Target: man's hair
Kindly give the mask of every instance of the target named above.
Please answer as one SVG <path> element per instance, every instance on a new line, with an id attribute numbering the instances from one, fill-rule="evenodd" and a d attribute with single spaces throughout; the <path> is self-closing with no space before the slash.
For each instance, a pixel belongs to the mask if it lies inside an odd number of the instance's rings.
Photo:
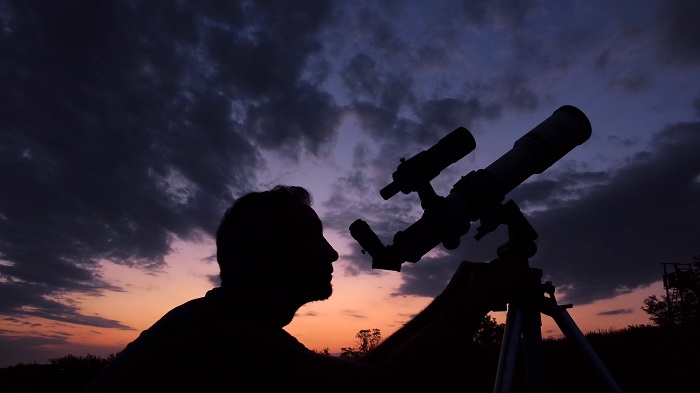
<path id="1" fill-rule="evenodd" d="M 304 187 L 294 186 L 278 185 L 267 191 L 249 193 L 237 199 L 226 211 L 216 233 L 217 261 L 220 267 L 221 285 L 233 281 L 231 277 L 235 274 L 241 274 L 244 282 L 246 276 L 261 268 L 257 262 L 265 258 L 273 258 L 278 257 L 287 234 L 287 213 L 293 204 L 300 203 L 311 207 L 312 201 L 311 195 Z"/>

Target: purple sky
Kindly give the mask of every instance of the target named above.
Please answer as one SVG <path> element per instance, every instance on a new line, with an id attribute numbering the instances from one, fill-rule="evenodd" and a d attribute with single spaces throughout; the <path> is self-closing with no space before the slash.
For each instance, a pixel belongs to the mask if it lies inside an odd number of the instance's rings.
<path id="1" fill-rule="evenodd" d="M 209 240 L 226 205 L 244 192 L 296 181 L 309 185 L 326 228 L 345 241 L 347 274 L 372 275 L 371 262 L 349 236 L 348 226 L 358 217 L 368 221 L 385 243 L 422 215 L 416 195 L 399 195 L 385 202 L 379 194 L 400 161 L 426 149 L 457 127 L 467 127 L 477 140 L 475 151 L 443 172 L 431 184 L 444 196 L 461 175 L 487 166 L 510 149 L 515 141 L 563 105 L 575 105 L 591 119 L 593 136 L 541 175 L 534 176 L 506 196 L 519 204 L 541 237 L 532 265 L 543 269 L 570 302 L 585 304 L 658 282 L 663 262 L 687 263 L 700 252 L 700 11 L 700 3 L 688 1 L 460 1 L 294 1 L 250 2 L 186 1 L 164 6 L 152 2 L 38 1 L 0 1 L 0 318 L 7 325 L 32 317 L 100 328 L 129 329 L 129 322 L 80 312 L 80 296 L 127 290 L 103 274 L 103 260 L 131 267 L 136 275 L 162 271 L 177 241 Z M 476 243 L 469 232 L 458 250 L 431 255 L 405 269 L 395 295 L 435 296 L 461 259 L 489 260 L 504 237 L 501 229 Z M 11 339 L 0 324 L 0 348 Z"/>

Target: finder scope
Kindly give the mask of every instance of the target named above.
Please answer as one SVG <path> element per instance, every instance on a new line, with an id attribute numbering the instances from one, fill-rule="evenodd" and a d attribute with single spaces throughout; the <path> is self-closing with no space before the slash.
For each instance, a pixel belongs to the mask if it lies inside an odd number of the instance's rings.
<path id="1" fill-rule="evenodd" d="M 399 166 L 392 176 L 393 182 L 381 189 L 380 194 L 386 201 L 400 191 L 406 194 L 416 191 L 420 187 L 434 178 L 443 170 L 468 154 L 475 149 L 476 143 L 471 133 L 463 127 L 459 127 L 443 138 L 429 149 L 419 153 L 407 160 L 402 158 Z"/>

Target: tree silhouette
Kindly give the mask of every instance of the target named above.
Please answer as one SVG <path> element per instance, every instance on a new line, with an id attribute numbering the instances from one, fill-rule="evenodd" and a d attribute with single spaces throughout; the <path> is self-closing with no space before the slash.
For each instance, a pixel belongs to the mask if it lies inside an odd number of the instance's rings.
<path id="1" fill-rule="evenodd" d="M 505 329 L 505 324 L 496 322 L 496 319 L 489 315 L 485 315 L 473 338 L 474 343 L 483 347 L 491 347 L 500 346 Z"/>
<path id="2" fill-rule="evenodd" d="M 357 347 L 342 347 L 340 357 L 359 358 L 380 344 L 382 340 L 381 331 L 377 327 L 372 329 L 363 329 L 358 332 L 355 337 L 356 337 Z"/>
<path id="3" fill-rule="evenodd" d="M 330 352 L 328 347 L 326 347 L 319 351 L 320 350 L 317 350 L 313 349 L 314 352 L 325 355 L 330 355 Z"/>

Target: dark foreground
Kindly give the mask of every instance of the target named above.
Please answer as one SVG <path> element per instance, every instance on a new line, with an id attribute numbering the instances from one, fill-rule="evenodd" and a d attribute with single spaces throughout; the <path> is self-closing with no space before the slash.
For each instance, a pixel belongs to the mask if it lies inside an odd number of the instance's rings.
<path id="1" fill-rule="evenodd" d="M 700 392 L 700 329 L 682 328 L 669 329 L 649 326 L 636 326 L 616 331 L 592 333 L 587 336 L 589 342 L 615 379 L 623 392 L 652 392 L 695 393 Z M 81 392 L 109 360 L 91 355 L 83 356 L 68 355 L 60 359 L 54 359 L 48 364 L 21 364 L 0 370 L 0 393 L 68 392 Z M 547 393 L 605 392 L 605 386 L 583 356 L 578 353 L 577 347 L 564 339 L 544 341 L 542 359 Z M 470 356 L 474 361 L 472 366 L 456 371 L 464 383 L 452 390 L 463 392 L 493 392 L 500 347 L 477 347 Z M 524 365 L 534 362 L 520 357 L 517 375 L 513 379 L 516 392 L 528 392 Z"/>

